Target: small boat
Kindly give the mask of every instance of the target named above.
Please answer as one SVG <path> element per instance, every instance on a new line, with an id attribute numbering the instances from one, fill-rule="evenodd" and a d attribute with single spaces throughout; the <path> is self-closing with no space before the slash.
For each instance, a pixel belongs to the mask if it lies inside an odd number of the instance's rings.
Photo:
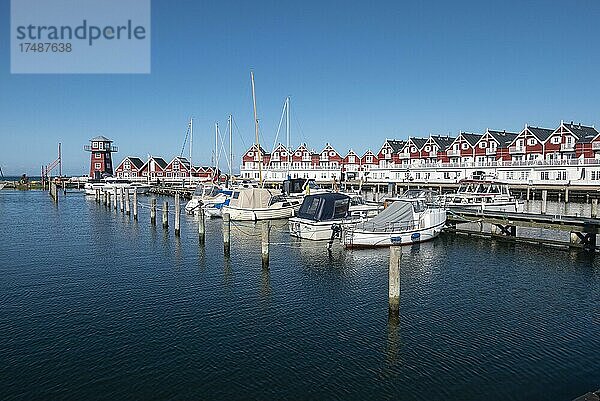
<path id="1" fill-rule="evenodd" d="M 227 189 L 221 189 L 218 195 L 211 199 L 204 200 L 201 209 L 205 216 L 210 217 L 222 217 L 222 207 L 229 205 L 233 190 Z"/>
<path id="2" fill-rule="evenodd" d="M 246 221 L 251 221 L 277 219 L 283 219 L 293 217 L 300 206 L 300 201 L 296 199 L 289 199 L 282 195 L 281 191 L 277 190 L 261 188 L 245 188 L 234 190 L 228 205 L 222 207 L 222 214 L 228 213 L 231 220 Z"/>
<path id="3" fill-rule="evenodd" d="M 300 238 L 311 240 L 332 240 L 336 234 L 341 232 L 339 228 L 349 224 L 353 224 L 363 220 L 361 216 L 351 216 L 349 209 L 351 202 L 351 198 L 347 195 L 339 193 L 323 193 L 325 194 L 308 195 L 305 197 L 296 217 L 289 219 L 289 225 L 290 235 Z"/>
<path id="4" fill-rule="evenodd" d="M 383 247 L 395 245 L 413 244 L 430 240 L 438 236 L 446 222 L 446 212 L 443 208 L 433 205 L 429 206 L 420 199 L 406 199 L 393 202 L 377 216 L 367 221 L 351 226 L 343 232 L 344 245 L 349 248 L 372 247 Z"/>
<path id="5" fill-rule="evenodd" d="M 383 210 L 384 206 L 378 202 L 365 200 L 363 196 L 357 193 L 346 193 L 350 198 L 349 213 L 351 217 L 355 217 L 362 218 L 366 219 L 374 217 L 377 215 Z"/>
<path id="6" fill-rule="evenodd" d="M 146 193 L 150 190 L 151 186 L 150 185 L 138 182 L 133 182 L 125 179 L 109 178 L 105 178 L 98 181 L 90 181 L 84 185 L 85 195 L 95 195 L 96 189 L 100 189 L 103 192 L 108 192 L 113 195 L 115 188 L 119 190 L 129 189 L 131 191 L 135 190 L 138 193 Z"/>
<path id="7" fill-rule="evenodd" d="M 524 212 L 524 202 L 515 198 L 511 194 L 507 184 L 499 181 L 482 179 L 467 179 L 459 181 L 459 187 L 456 193 L 440 196 L 440 204 L 447 209 L 459 208 L 485 211 L 520 212 Z"/>
<path id="8" fill-rule="evenodd" d="M 203 205 L 210 201 L 222 202 L 226 200 L 226 195 L 222 192 L 223 190 L 220 186 L 210 183 L 203 183 L 198 185 L 195 189 L 191 199 L 187 203 L 185 207 L 186 213 L 190 214 L 194 214 L 198 213 Z"/>

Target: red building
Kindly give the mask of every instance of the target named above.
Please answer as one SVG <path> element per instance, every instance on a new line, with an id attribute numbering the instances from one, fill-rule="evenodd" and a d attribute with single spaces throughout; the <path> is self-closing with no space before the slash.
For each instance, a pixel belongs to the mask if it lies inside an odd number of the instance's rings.
<path id="1" fill-rule="evenodd" d="M 420 159 L 425 161 L 427 163 L 431 163 L 440 162 L 444 163 L 448 162 L 448 158 L 446 152 L 450 145 L 456 138 L 447 136 L 437 135 L 429 135 L 431 136 L 427 139 L 420 152 Z"/>
<path id="2" fill-rule="evenodd" d="M 379 167 L 384 168 L 392 168 L 396 165 L 400 164 L 399 152 L 401 151 L 405 144 L 405 141 L 399 140 L 394 140 L 386 139 L 379 151 L 377 155 L 379 162 Z"/>
<path id="3" fill-rule="evenodd" d="M 133 178 L 142 177 L 142 172 L 146 165 L 140 158 L 128 156 L 116 167 L 115 171 L 115 175 L 120 178 L 126 178 L 131 177 Z"/>
<path id="4" fill-rule="evenodd" d="M 510 156 L 508 150 L 509 146 L 517 136 L 519 134 L 503 131 L 492 130 L 488 129 L 475 145 L 475 162 L 480 163 L 488 163 L 506 160 L 510 160 Z"/>
<path id="5" fill-rule="evenodd" d="M 526 125 L 524 129 L 519 133 L 511 143 L 509 147 L 509 153 L 512 161 L 539 160 L 543 160 L 546 152 L 545 143 L 552 134 L 554 130 Z M 553 153 L 554 146 L 550 145 L 548 149 L 549 153 Z"/>
<path id="6" fill-rule="evenodd" d="M 90 145 L 85 145 L 84 148 L 85 151 L 91 152 L 90 171 L 90 177 L 94 179 L 99 179 L 103 177 L 112 176 L 113 174 L 112 153 L 118 151 L 117 147 L 112 145 L 113 141 L 103 136 L 98 136 L 90 139 Z"/>

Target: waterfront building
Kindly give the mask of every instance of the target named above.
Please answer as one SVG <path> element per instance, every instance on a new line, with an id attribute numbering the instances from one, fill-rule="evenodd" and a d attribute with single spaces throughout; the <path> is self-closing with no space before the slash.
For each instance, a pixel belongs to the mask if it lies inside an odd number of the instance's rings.
<path id="1" fill-rule="evenodd" d="M 91 153 L 90 164 L 90 169 L 89 176 L 94 179 L 99 179 L 105 176 L 112 176 L 113 172 L 112 153 L 119 151 L 116 146 L 112 145 L 113 141 L 101 135 L 90 139 L 90 144 L 84 146 L 84 150 Z"/>
<path id="2" fill-rule="evenodd" d="M 133 178 L 142 177 L 142 171 L 146 165 L 141 159 L 137 157 L 127 156 L 115 169 L 115 175 L 119 178 Z"/>

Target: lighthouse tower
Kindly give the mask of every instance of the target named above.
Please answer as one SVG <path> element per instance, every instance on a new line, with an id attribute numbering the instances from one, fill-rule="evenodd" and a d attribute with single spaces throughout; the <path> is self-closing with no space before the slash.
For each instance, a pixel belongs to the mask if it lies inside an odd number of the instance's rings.
<path id="1" fill-rule="evenodd" d="M 118 151 L 117 147 L 112 145 L 113 141 L 103 136 L 98 136 L 90 139 L 90 145 L 85 145 L 84 148 L 85 151 L 91 152 L 90 173 L 90 177 L 93 179 L 100 179 L 100 178 L 113 175 L 112 153 Z"/>

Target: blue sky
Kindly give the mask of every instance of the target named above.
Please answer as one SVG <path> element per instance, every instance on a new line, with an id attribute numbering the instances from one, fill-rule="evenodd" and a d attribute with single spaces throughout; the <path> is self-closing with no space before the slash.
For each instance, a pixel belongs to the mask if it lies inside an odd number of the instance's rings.
<path id="1" fill-rule="evenodd" d="M 481 132 L 487 128 L 519 130 L 526 124 L 555 128 L 561 119 L 599 125 L 600 53 L 600 1 L 575 0 L 570 2 L 528 1 L 422 1 L 418 2 L 282 1 L 152 1 L 152 73 L 148 75 L 10 75 L 9 46 L 9 0 L 0 1 L 0 155 L 0 165 L 6 174 L 38 174 L 40 166 L 54 160 L 57 142 L 63 143 L 64 170 L 68 174 L 84 174 L 89 166 L 88 154 L 81 149 L 91 137 L 100 133 L 113 139 L 121 151 L 115 157 L 119 162 L 125 155 L 161 155 L 168 159 L 180 153 L 188 118 L 195 116 L 194 159 L 208 165 L 214 143 L 213 124 L 217 120 L 224 129 L 228 113 L 232 113 L 240 129 L 234 136 L 235 166 L 245 147 L 254 141 L 249 70 L 255 71 L 258 108 L 262 135 L 269 149 L 272 145 L 284 98 L 292 97 L 292 144 L 307 143 L 318 150 L 328 141 L 342 153 L 352 148 L 361 153 L 368 148 L 378 148 L 384 139 L 464 131 Z"/>

